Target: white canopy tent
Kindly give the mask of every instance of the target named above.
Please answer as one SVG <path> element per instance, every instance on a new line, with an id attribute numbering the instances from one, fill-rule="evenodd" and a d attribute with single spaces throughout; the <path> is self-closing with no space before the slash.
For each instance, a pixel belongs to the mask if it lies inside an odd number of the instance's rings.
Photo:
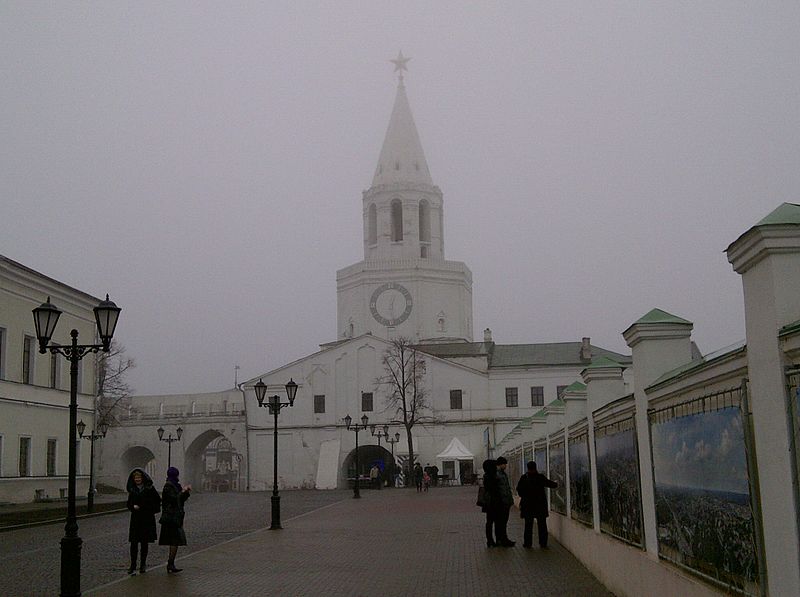
<path id="1" fill-rule="evenodd" d="M 446 449 L 436 456 L 441 463 L 443 472 L 445 469 L 445 461 L 453 461 L 455 464 L 454 475 L 454 479 L 460 482 L 461 476 L 461 461 L 468 461 L 472 464 L 474 461 L 474 456 L 457 437 L 453 437 Z"/>

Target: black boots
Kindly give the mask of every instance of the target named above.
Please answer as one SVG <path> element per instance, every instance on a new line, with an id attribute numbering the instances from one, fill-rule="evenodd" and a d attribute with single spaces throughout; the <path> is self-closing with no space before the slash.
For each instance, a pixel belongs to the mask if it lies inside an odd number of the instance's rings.
<path id="1" fill-rule="evenodd" d="M 128 570 L 128 574 L 130 575 L 134 575 L 136 572 L 136 560 L 132 561 L 130 566 Z"/>
<path id="2" fill-rule="evenodd" d="M 182 569 L 176 568 L 174 564 L 174 561 L 169 561 L 167 565 L 167 572 L 170 573 L 178 573 L 182 571 Z"/>

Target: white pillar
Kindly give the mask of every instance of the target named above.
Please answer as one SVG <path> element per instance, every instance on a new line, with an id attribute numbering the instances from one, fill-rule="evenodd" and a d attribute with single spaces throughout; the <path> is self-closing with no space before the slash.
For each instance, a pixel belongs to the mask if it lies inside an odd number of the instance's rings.
<path id="1" fill-rule="evenodd" d="M 788 418 L 786 381 L 784 366 L 788 364 L 778 339 L 780 327 L 800 320 L 800 205 L 784 204 L 729 245 L 726 251 L 729 261 L 742 278 L 744 294 L 749 387 L 760 490 L 761 513 L 769 595 L 800 595 L 800 535 L 798 531 L 796 478 L 792 450 L 792 423 Z"/>
<path id="2" fill-rule="evenodd" d="M 665 373 L 691 361 L 692 357 L 690 333 L 694 324 L 659 309 L 653 309 L 623 332 L 624 339 L 632 350 L 634 374 L 634 392 L 636 407 L 636 422 L 640 476 L 642 495 L 642 513 L 645 544 L 648 555 L 654 559 L 658 559 L 657 527 L 655 512 L 655 501 L 648 415 L 648 401 L 645 389 Z"/>
<path id="3" fill-rule="evenodd" d="M 597 477 L 594 412 L 613 401 L 624 396 L 623 366 L 605 357 L 600 357 L 580 373 L 586 385 L 590 459 L 591 473 L 591 485 L 593 512 L 593 525 L 595 532 L 600 533 L 599 491 Z"/>

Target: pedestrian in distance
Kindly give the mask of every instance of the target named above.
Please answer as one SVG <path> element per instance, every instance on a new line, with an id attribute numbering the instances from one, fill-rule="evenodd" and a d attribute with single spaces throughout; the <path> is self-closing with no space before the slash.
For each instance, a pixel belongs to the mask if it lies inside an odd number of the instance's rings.
<path id="1" fill-rule="evenodd" d="M 430 474 L 426 471 L 424 471 L 423 474 L 423 492 L 427 492 L 431 484 L 431 478 Z"/>
<path id="2" fill-rule="evenodd" d="M 497 495 L 497 470 L 496 461 L 491 459 L 486 459 L 482 465 L 484 473 L 483 479 L 484 499 L 481 509 L 486 515 L 485 531 L 487 542 L 487 547 L 495 547 L 497 544 L 494 537 L 494 510 L 492 506 L 493 495 Z"/>
<path id="3" fill-rule="evenodd" d="M 431 467 L 430 474 L 433 486 L 436 487 L 438 486 L 439 476 L 439 470 L 438 466 L 435 464 Z"/>
<path id="4" fill-rule="evenodd" d="M 422 492 L 424 472 L 421 465 L 417 462 L 414 466 L 413 473 L 417 492 Z"/>
<path id="5" fill-rule="evenodd" d="M 167 471 L 167 479 L 162 492 L 162 515 L 160 519 L 161 531 L 159 538 L 159 545 L 170 546 L 167 567 L 168 573 L 176 573 L 182 570 L 175 567 L 175 559 L 178 547 L 186 545 L 186 538 L 183 526 L 185 513 L 184 508 L 185 501 L 190 497 L 191 485 L 182 486 L 179 481 L 179 470 L 171 466 Z"/>
<path id="6" fill-rule="evenodd" d="M 516 543 L 509 539 L 507 533 L 507 526 L 510 509 L 514 502 L 512 490 L 507 476 L 505 472 L 507 465 L 507 460 L 501 456 L 496 460 L 497 466 L 497 483 L 495 493 L 492 497 L 492 506 L 494 510 L 495 532 L 497 545 L 505 547 L 513 547 Z"/>
<path id="7" fill-rule="evenodd" d="M 136 574 L 137 564 L 137 556 L 140 552 L 139 565 L 139 573 L 145 573 L 149 544 L 157 539 L 155 516 L 160 510 L 161 499 L 153 486 L 152 480 L 141 468 L 134 468 L 129 475 L 126 486 L 128 492 L 127 507 L 131 513 L 129 527 L 130 557 L 130 566 L 127 573 L 131 575 Z"/>
<path id="8" fill-rule="evenodd" d="M 524 520 L 524 547 L 532 548 L 532 538 L 533 522 L 535 518 L 537 525 L 539 546 L 547 550 L 548 533 L 546 520 L 549 514 L 545 488 L 555 488 L 559 485 L 538 472 L 535 461 L 528 461 L 527 466 L 527 471 L 519 480 L 517 486 L 517 492 L 521 499 L 520 506 L 520 515 Z"/>
<path id="9" fill-rule="evenodd" d="M 370 482 L 371 486 L 375 489 L 380 489 L 380 470 L 377 464 L 373 464 L 370 470 Z"/>

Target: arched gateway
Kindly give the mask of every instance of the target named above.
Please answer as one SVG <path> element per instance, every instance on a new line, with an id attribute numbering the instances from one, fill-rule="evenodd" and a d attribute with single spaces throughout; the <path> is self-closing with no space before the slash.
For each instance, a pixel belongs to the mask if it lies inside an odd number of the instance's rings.
<path id="1" fill-rule="evenodd" d="M 358 447 L 358 470 L 360 479 L 362 480 L 361 487 L 368 488 L 369 486 L 368 480 L 370 471 L 373 465 L 377 464 L 381 472 L 381 482 L 385 486 L 387 481 L 391 481 L 392 461 L 392 456 L 390 452 L 381 446 L 372 444 Z M 354 448 L 345 458 L 342 465 L 340 487 L 350 487 L 356 476 L 356 451 Z"/>

